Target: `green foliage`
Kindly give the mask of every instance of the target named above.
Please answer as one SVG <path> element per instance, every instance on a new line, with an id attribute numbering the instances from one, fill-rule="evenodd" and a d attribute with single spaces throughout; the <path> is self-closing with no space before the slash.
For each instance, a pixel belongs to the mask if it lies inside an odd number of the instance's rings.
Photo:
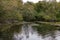
<path id="1" fill-rule="evenodd" d="M 0 3 L 1 4 L 0 7 L 0 14 L 1 18 L 0 16 L 0 21 L 4 23 L 5 22 L 9 22 L 10 23 L 11 22 L 20 21 L 24 20 L 23 19 L 19 6 L 20 7 L 22 4 L 23 3 L 19 0 L 1 0 Z M 19 4 L 20 4 L 21 4 L 20 6 Z M 20 2 L 21 3 L 19 3 L 19 2 Z M 18 10 L 18 8 L 19 8 L 19 9 Z"/>
<path id="2" fill-rule="evenodd" d="M 12 11 L 14 12 L 7 12 L 4 16 L 3 18 L 5 18 L 5 20 L 9 21 L 10 19 L 10 23 L 12 21 L 22 21 L 23 19 L 21 14 L 17 11 Z"/>
<path id="3" fill-rule="evenodd" d="M 31 21 L 35 20 L 36 11 L 34 9 L 34 4 L 30 2 L 28 2 L 24 4 L 23 15 L 23 19 L 26 21 Z"/>
<path id="4" fill-rule="evenodd" d="M 44 2 L 44 1 L 43 2 L 33 3 L 32 2 L 28 2 L 23 5 L 22 2 L 21 3 L 19 3 L 19 0 L 16 1 L 16 0 L 13 0 L 12 3 L 10 3 L 11 2 L 11 0 L 10 1 L 6 1 L 5 4 L 4 1 L 2 2 L 3 10 L 5 10 L 6 13 L 9 13 L 10 12 L 12 15 L 11 15 L 11 18 L 14 15 L 14 18 L 16 18 L 17 20 L 16 13 L 17 15 L 21 15 L 21 19 L 24 19 L 24 21 L 47 21 L 47 20 L 54 21 L 54 20 L 60 20 L 59 18 L 59 9 L 60 9 L 59 5 L 60 3 L 56 3 L 57 2 L 49 3 L 49 2 Z M 8 16 L 5 16 L 9 18 Z M 14 3 L 13 1 L 15 1 Z M 7 15 L 9 15 L 9 14 L 7 14 Z M 13 10 L 15 10 L 13 11 Z M 8 4 L 7 4 L 8 3 Z M 20 13 L 20 14 L 19 13 Z M 5 14 L 6 15 L 6 14 Z M 18 17 L 19 18 L 19 17 Z M 23 18 L 22 18 L 23 17 Z M 12 18 L 13 19 L 13 18 Z M 20 19 L 19 19 L 20 20 Z"/>
<path id="5" fill-rule="evenodd" d="M 45 21 L 50 20 L 51 21 L 55 21 L 53 20 L 57 21 L 57 17 L 59 21 L 59 17 L 58 16 L 60 12 L 59 11 L 60 7 L 59 6 L 60 3 L 55 2 L 51 3 L 47 2 L 38 2 L 37 4 L 36 2 L 35 9 L 37 13 L 37 15 L 41 15 L 39 16 L 37 16 L 37 18 L 42 19 L 38 17 L 41 17 L 42 15 L 42 17 Z M 41 21 L 42 21 L 43 20 L 41 20 Z"/>
<path id="6" fill-rule="evenodd" d="M 0 16 L 1 22 L 7 20 L 5 21 L 9 20 L 14 21 L 15 20 L 19 21 L 18 20 L 22 21 L 20 20 L 29 21 L 48 21 L 46 20 L 51 21 L 55 21 L 53 20 L 57 21 L 60 21 L 60 15 L 59 17 L 60 13 L 60 3 L 54 2 L 53 3 L 42 1 L 41 3 L 41 1 L 37 3 L 28 2 L 23 4 L 21 0 L 0 0 Z"/>

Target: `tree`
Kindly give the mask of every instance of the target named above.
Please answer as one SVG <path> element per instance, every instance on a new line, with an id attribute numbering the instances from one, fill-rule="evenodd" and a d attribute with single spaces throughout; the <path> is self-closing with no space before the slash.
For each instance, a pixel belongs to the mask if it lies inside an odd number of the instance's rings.
<path id="1" fill-rule="evenodd" d="M 1 16 L 1 20 L 3 20 L 3 22 L 8 21 L 6 20 L 11 20 L 12 21 L 16 19 L 17 21 L 17 19 L 20 20 L 21 19 L 22 21 L 22 15 L 20 11 L 20 6 L 22 5 L 22 1 L 20 0 L 0 0 L 0 2 L 1 6 L 0 7 L 2 6 L 2 8 L 0 8 L 1 12 L 2 18 Z"/>
<path id="2" fill-rule="evenodd" d="M 40 2 L 36 3 L 35 8 L 36 12 L 37 10 L 37 15 L 40 15 L 40 16 L 37 16 L 37 19 L 38 17 L 40 21 L 40 18 L 39 18 L 41 15 L 41 19 L 44 20 L 42 19 L 47 20 L 56 20 L 56 13 L 57 15 L 56 4 L 55 3 L 51 4 L 53 3 L 46 2 L 42 1 L 44 2 Z"/>
<path id="3" fill-rule="evenodd" d="M 24 4 L 23 15 L 23 19 L 26 21 L 31 21 L 35 20 L 36 11 L 34 9 L 34 4 L 32 2 L 28 2 Z"/>

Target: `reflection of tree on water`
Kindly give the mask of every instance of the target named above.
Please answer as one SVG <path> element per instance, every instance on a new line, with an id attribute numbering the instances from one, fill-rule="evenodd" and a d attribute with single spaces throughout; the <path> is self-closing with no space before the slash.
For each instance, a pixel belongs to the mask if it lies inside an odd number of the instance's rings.
<path id="1" fill-rule="evenodd" d="M 22 27 L 21 34 L 19 33 L 15 33 L 14 36 L 14 40 L 21 40 L 26 37 L 26 39 L 29 38 L 29 28 L 28 24 L 24 24 Z"/>
<path id="2" fill-rule="evenodd" d="M 51 25 L 46 25 L 44 24 L 42 25 L 42 24 L 38 26 L 34 26 L 33 27 L 31 25 L 26 23 L 26 24 L 23 24 L 21 32 L 14 35 L 15 38 L 14 38 L 14 40 L 27 40 L 30 39 L 31 37 L 35 39 L 34 36 L 36 36 L 37 39 L 36 40 L 38 39 L 38 35 L 41 36 L 43 40 L 56 40 L 56 36 L 55 36 L 55 33 L 56 31 L 55 30 L 57 30 L 54 28 L 54 26 Z M 33 32 L 33 35 L 32 35 L 32 32 Z M 34 32 L 34 31 L 36 31 Z M 39 40 L 41 40 L 39 39 Z M 36 30 L 35 30 L 36 29 Z M 37 32 L 37 33 L 36 32 Z M 21 34 L 20 34 L 21 33 Z M 30 33 L 31 33 L 31 34 Z M 33 36 L 33 37 L 32 36 Z M 47 39 L 46 38 L 47 38 Z M 33 40 L 33 39 L 32 40 Z"/>
<path id="3" fill-rule="evenodd" d="M 2 32 L 0 32 L 0 40 L 2 40 Z"/>
<path id="4" fill-rule="evenodd" d="M 55 35 L 55 31 L 51 31 L 50 36 L 51 36 L 51 40 L 57 40 Z"/>
<path id="5" fill-rule="evenodd" d="M 14 36 L 14 40 L 22 40 L 23 38 L 23 36 L 19 34 L 15 34 Z"/>
<path id="6" fill-rule="evenodd" d="M 44 38 L 47 38 L 49 40 L 58 40 L 56 39 L 56 35 L 55 32 L 57 31 L 51 31 L 50 33 L 44 36 L 43 37 L 42 35 L 43 39 L 47 40 Z"/>
<path id="7" fill-rule="evenodd" d="M 28 37 L 29 39 L 29 28 L 28 24 L 26 24 L 22 27 L 25 27 L 23 28 L 27 39 Z"/>
<path id="8" fill-rule="evenodd" d="M 0 40 L 13 40 L 13 36 L 14 32 L 17 33 L 21 31 L 22 30 L 20 30 L 22 25 L 13 25 L 11 26 L 9 27 L 11 28 L 6 29 L 3 31 L 0 30 Z M 8 26 L 7 25 L 7 27 L 8 27 Z M 4 29 L 4 28 L 3 27 L 3 29 Z"/>
<path id="9" fill-rule="evenodd" d="M 52 37 L 48 40 L 56 40 L 55 35 L 56 30 L 55 32 L 56 28 L 56 27 L 52 25 L 42 24 L 38 25 L 40 26 L 36 26 L 32 27 L 35 28 L 37 30 L 38 34 L 42 36 L 43 40 L 44 39 L 47 37 L 51 36 Z"/>
<path id="10" fill-rule="evenodd" d="M 30 38 L 29 37 L 34 33 L 34 29 L 33 31 L 32 26 L 33 25 L 29 24 L 25 23 L 27 24 L 23 24 L 21 32 L 16 34 L 15 32 L 14 36 L 14 40 L 25 40 L 26 39 L 26 40 Z M 20 35 L 20 33 L 21 33 L 21 34 Z M 24 39 L 24 38 L 25 38 L 25 39 Z"/>

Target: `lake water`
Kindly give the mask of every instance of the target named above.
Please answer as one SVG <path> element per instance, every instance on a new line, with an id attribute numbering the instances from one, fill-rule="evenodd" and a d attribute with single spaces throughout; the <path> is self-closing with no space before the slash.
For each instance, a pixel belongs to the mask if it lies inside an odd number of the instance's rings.
<path id="1" fill-rule="evenodd" d="M 0 36 L 0 40 L 60 40 L 60 30 L 58 30 L 56 26 L 48 25 L 44 24 L 40 24 L 37 26 L 33 26 L 30 24 L 22 24 L 24 25 L 19 26 L 21 25 L 18 26 L 18 25 L 13 26 L 12 28 L 7 30 L 8 31 L 4 31 L 2 35 Z"/>

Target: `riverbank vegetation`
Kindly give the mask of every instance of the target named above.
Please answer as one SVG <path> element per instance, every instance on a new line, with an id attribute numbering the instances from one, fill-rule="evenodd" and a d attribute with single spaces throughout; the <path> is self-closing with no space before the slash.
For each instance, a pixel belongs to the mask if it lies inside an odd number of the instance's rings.
<path id="1" fill-rule="evenodd" d="M 51 2 L 40 1 L 37 3 L 28 2 L 23 4 L 24 3 L 20 0 L 8 0 L 10 1 L 4 0 L 6 1 L 2 0 L 0 2 L 0 23 L 10 23 L 24 21 L 40 21 L 53 22 L 59 22 L 60 20 L 60 2 L 52 2 L 50 3 Z"/>

